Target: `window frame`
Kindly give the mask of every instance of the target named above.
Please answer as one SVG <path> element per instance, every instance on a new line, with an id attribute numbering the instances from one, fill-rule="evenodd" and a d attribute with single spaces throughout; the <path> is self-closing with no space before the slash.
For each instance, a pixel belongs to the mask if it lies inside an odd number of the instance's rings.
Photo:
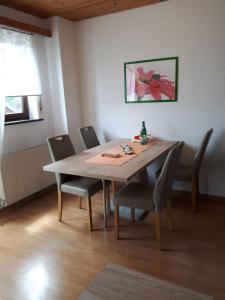
<path id="1" fill-rule="evenodd" d="M 9 97 L 22 97 L 22 99 L 23 111 L 20 113 L 5 114 L 5 123 L 10 122 L 18 121 L 23 120 L 29 120 L 30 118 L 29 113 L 28 100 L 28 96 L 6 96 Z"/>

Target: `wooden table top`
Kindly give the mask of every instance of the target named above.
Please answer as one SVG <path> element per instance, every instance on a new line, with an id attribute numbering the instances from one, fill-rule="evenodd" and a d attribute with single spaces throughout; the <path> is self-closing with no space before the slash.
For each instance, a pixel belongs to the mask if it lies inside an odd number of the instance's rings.
<path id="1" fill-rule="evenodd" d="M 64 159 L 45 166 L 43 167 L 44 171 L 74 175 L 82 176 L 101 179 L 109 180 L 119 182 L 127 182 L 135 175 L 163 155 L 177 143 L 177 141 L 158 141 L 153 145 L 146 150 L 127 162 L 120 166 L 116 166 L 99 164 L 87 162 L 86 161 L 91 158 L 110 149 L 116 145 L 126 143 L 130 141 L 130 139 L 118 139 L 107 143 L 88 150 L 86 150 L 81 153 Z"/>

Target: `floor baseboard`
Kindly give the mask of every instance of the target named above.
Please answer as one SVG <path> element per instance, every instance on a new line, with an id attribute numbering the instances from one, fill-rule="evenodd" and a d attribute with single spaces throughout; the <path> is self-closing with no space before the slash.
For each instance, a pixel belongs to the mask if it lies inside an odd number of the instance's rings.
<path id="1" fill-rule="evenodd" d="M 56 184 L 54 184 L 50 186 L 35 193 L 18 201 L 17 202 L 5 207 L 4 207 L 0 210 L 0 214 L 10 210 L 12 210 L 19 207 L 24 205 L 35 199 L 40 197 L 46 194 L 47 193 L 52 191 L 56 189 Z"/>
<path id="2" fill-rule="evenodd" d="M 210 200 L 215 201 L 225 201 L 225 197 L 221 196 L 212 195 L 206 194 L 199 194 L 200 199 Z M 185 195 L 187 197 L 191 197 L 191 192 L 187 191 L 175 190 L 173 190 L 173 195 Z"/>

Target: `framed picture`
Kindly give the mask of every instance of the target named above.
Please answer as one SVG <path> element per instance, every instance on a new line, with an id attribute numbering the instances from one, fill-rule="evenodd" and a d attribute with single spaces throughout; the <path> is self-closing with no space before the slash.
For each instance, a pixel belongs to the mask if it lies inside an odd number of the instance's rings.
<path id="1" fill-rule="evenodd" d="M 125 91 L 125 103 L 141 103 L 156 102 L 154 103 L 163 102 L 173 102 L 177 101 L 178 89 L 178 57 L 169 57 L 167 58 L 163 58 L 146 60 L 140 61 L 128 62 L 124 63 Z"/>

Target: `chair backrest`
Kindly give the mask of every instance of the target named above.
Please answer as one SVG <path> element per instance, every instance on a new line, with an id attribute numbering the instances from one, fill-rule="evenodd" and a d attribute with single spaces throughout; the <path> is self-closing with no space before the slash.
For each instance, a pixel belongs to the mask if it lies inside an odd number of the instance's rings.
<path id="1" fill-rule="evenodd" d="M 173 181 L 178 164 L 180 155 L 183 147 L 184 142 L 179 142 L 178 144 L 171 149 L 167 157 L 159 177 L 155 185 L 153 198 L 155 206 L 155 211 L 157 212 L 161 212 L 170 196 L 172 188 Z"/>
<path id="2" fill-rule="evenodd" d="M 97 136 L 95 131 L 93 127 L 91 126 L 86 126 L 88 127 L 78 128 L 78 131 L 80 135 L 83 146 L 85 149 L 89 149 L 97 146 L 101 144 L 100 143 Z"/>
<path id="3" fill-rule="evenodd" d="M 52 162 L 56 162 L 57 161 L 73 155 L 75 154 L 75 151 L 71 141 L 69 135 L 60 135 L 62 136 L 57 136 L 49 138 L 47 138 L 47 142 Z M 72 176 L 71 175 L 61 174 L 55 173 L 56 177 L 57 184 L 58 190 L 60 190 L 61 184 L 66 181 L 70 180 Z"/>
<path id="4" fill-rule="evenodd" d="M 213 131 L 213 129 L 209 129 L 205 134 L 197 151 L 194 157 L 192 166 L 191 170 L 193 179 L 196 180 L 198 179 L 199 173 L 202 163 L 207 147 L 208 144 Z"/>

